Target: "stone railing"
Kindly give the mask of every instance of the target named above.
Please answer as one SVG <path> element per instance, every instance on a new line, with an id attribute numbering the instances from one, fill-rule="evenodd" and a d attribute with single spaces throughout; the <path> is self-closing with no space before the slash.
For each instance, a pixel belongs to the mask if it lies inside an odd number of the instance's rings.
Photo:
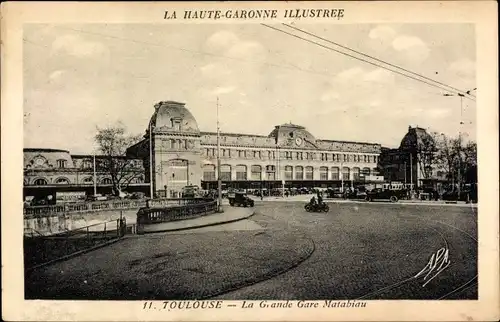
<path id="1" fill-rule="evenodd" d="M 208 200 L 201 198 L 194 198 L 190 199 L 163 199 L 141 200 L 118 200 L 108 201 L 77 203 L 69 203 L 57 205 L 45 206 L 32 206 L 24 207 L 24 218 L 43 217 L 56 214 L 71 213 L 79 213 L 103 211 L 134 209 L 144 207 L 149 207 L 153 208 L 160 207 L 170 207 L 181 206 L 191 204 L 204 203 Z"/>
<path id="2" fill-rule="evenodd" d="M 148 207 L 142 208 L 138 211 L 136 225 L 137 223 L 137 233 L 142 234 L 146 225 L 151 225 L 174 221 L 194 218 L 214 213 L 217 211 L 217 202 L 213 200 L 205 200 L 202 202 L 194 203 L 194 202 L 179 206 L 167 207 Z"/>

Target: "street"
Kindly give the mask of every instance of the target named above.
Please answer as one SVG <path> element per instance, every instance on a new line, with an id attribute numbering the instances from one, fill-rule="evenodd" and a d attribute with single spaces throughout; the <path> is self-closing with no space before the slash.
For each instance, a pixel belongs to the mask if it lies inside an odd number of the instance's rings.
<path id="1" fill-rule="evenodd" d="M 27 276 L 26 299 L 90 299 L 127 300 L 150 299 L 194 299 L 211 298 L 232 300 L 257 299 L 290 300 L 395 299 L 477 299 L 477 213 L 475 208 L 444 205 L 410 205 L 379 203 L 329 203 L 329 213 L 308 213 L 303 209 L 305 202 L 257 201 L 252 217 L 231 223 L 174 232 L 129 237 L 116 243 L 67 260 L 35 270 Z M 226 207 L 226 213 L 237 208 Z"/>
<path id="2" fill-rule="evenodd" d="M 264 202 L 256 205 L 257 214 L 252 219 L 268 229 L 302 231 L 315 242 L 315 251 L 310 258 L 297 267 L 275 278 L 220 296 L 221 299 L 334 299 L 473 299 L 477 298 L 477 210 L 469 207 L 462 207 L 361 203 L 330 203 L 330 213 L 306 213 L 303 209 L 304 203 Z M 431 273 L 424 281 L 425 274 L 413 279 L 428 263 L 431 256 L 442 248 L 449 250 L 449 266 L 427 284 L 423 286 L 435 273 Z"/>

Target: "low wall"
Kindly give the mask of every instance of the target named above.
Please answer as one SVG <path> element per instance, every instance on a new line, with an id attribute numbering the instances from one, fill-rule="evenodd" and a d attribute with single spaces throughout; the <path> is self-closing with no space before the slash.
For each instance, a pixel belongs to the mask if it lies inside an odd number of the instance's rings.
<path id="1" fill-rule="evenodd" d="M 76 229 L 114 220 L 119 219 L 121 214 L 126 220 L 127 224 L 135 224 L 136 220 L 137 209 L 130 209 L 128 210 L 98 211 L 90 213 L 71 214 L 65 213 L 53 214 L 49 216 L 45 216 L 26 218 L 24 220 L 24 231 L 26 235 L 43 235 L 45 236 Z"/>

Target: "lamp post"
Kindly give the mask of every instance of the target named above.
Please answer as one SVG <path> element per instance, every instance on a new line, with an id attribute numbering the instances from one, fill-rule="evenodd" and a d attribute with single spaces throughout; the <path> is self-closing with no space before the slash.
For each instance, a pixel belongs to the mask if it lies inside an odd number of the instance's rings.
<path id="1" fill-rule="evenodd" d="M 94 196 L 98 195 L 97 194 L 97 184 L 96 167 L 96 156 L 94 151 L 93 160 L 93 180 L 94 192 Z"/>
<path id="2" fill-rule="evenodd" d="M 459 126 L 458 147 L 458 159 L 457 180 L 457 184 L 458 182 L 457 189 L 458 194 L 460 197 L 461 187 L 461 173 L 462 159 L 461 152 L 462 136 L 463 114 L 463 99 L 466 95 L 459 93 L 455 94 L 451 94 L 447 93 L 442 95 L 444 96 L 458 96 L 460 99 L 460 122 Z M 467 91 L 466 93 L 470 93 L 472 91 L 476 90 L 476 87 L 475 89 Z"/>
<path id="3" fill-rule="evenodd" d="M 218 212 L 221 212 L 222 208 L 221 209 L 222 201 L 222 192 L 221 175 L 220 168 L 221 170 L 220 149 L 220 136 L 219 115 L 219 99 L 217 96 L 217 111 L 216 115 L 217 121 L 217 173 L 218 195 Z"/>
<path id="4" fill-rule="evenodd" d="M 153 155 L 152 150 L 153 152 L 152 141 L 152 124 L 150 121 L 149 130 L 149 160 L 150 180 L 150 198 L 153 199 Z"/>

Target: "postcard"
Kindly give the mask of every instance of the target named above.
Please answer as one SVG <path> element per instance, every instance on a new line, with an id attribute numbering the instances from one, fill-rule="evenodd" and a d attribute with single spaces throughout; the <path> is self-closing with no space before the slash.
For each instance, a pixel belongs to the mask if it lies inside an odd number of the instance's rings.
<path id="1" fill-rule="evenodd" d="M 492 1 L 396 2 L 230 2 L 2 3 L 2 286 L 5 321 L 234 321 L 238 320 L 301 321 L 454 321 L 499 320 L 498 194 L 498 64 L 497 3 Z"/>

